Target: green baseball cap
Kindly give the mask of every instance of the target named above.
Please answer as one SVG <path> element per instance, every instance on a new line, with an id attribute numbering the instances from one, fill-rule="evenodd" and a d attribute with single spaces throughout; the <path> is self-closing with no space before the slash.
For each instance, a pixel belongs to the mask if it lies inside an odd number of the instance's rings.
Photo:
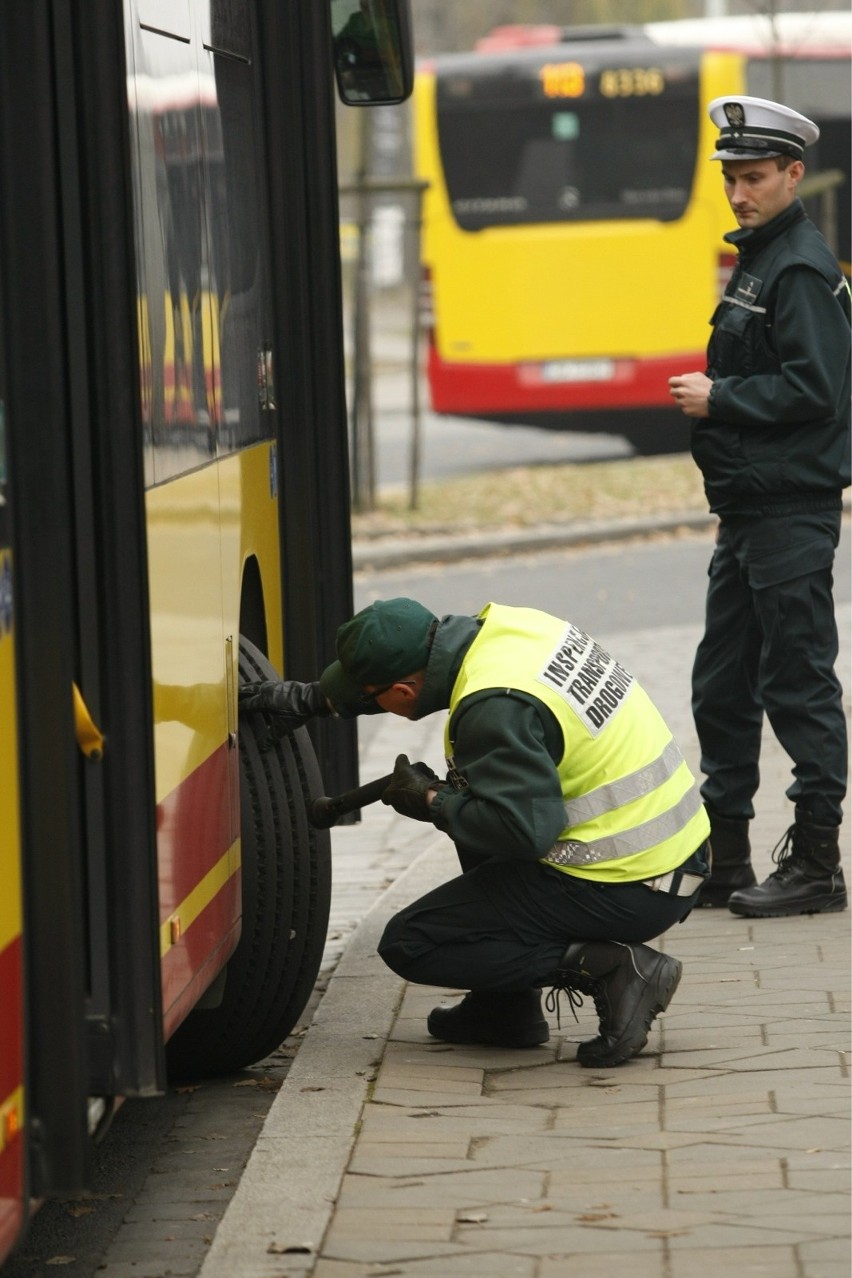
<path id="1" fill-rule="evenodd" d="M 337 709 L 353 706 L 364 699 L 364 686 L 368 684 L 386 685 L 425 667 L 428 661 L 431 629 L 437 618 L 432 612 L 413 599 L 401 598 L 375 601 L 338 628 L 336 640 L 337 660 L 326 668 L 320 679 L 320 689 Z"/>

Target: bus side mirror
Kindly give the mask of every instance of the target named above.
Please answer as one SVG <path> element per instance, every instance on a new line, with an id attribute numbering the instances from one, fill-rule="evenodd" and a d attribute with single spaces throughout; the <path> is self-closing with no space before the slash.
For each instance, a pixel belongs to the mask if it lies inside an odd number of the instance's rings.
<path id="1" fill-rule="evenodd" d="M 410 0 L 331 0 L 331 12 L 333 55 L 339 95 L 344 104 L 358 106 L 402 103 L 412 92 L 414 60 Z"/>

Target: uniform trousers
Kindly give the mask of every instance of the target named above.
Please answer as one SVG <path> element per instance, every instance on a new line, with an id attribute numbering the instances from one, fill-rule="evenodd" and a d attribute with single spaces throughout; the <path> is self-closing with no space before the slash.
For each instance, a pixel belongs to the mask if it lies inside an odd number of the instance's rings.
<path id="1" fill-rule="evenodd" d="M 840 531 L 840 511 L 770 517 L 723 517 L 709 571 L 705 632 L 697 650 L 693 672 L 693 714 L 701 748 L 702 794 L 708 807 L 726 818 L 753 818 L 753 799 L 759 784 L 759 758 L 764 712 L 781 746 L 793 761 L 793 782 L 786 792 L 799 811 L 817 825 L 839 826 L 847 776 L 847 736 L 841 686 L 835 671 L 838 643 L 833 598 L 833 562 Z"/>
<path id="2" fill-rule="evenodd" d="M 563 954 L 572 942 L 582 940 L 641 942 L 654 938 L 688 915 L 697 897 L 671 895 L 640 883 L 603 883 L 575 877 L 535 860 L 486 858 L 460 855 L 465 872 L 423 896 L 393 917 L 386 926 L 377 951 L 389 967 L 413 983 L 478 991 L 517 992 L 552 983 Z M 681 868 L 694 873 L 709 874 L 704 844 Z"/>

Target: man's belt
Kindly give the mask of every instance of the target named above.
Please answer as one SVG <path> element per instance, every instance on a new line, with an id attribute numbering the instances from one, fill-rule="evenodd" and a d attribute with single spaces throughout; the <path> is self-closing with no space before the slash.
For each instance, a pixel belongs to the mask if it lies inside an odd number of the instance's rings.
<path id="1" fill-rule="evenodd" d="M 677 896 L 691 896 L 698 890 L 705 881 L 705 877 L 699 874 L 685 873 L 677 869 L 657 877 L 640 881 L 653 890 Z"/>

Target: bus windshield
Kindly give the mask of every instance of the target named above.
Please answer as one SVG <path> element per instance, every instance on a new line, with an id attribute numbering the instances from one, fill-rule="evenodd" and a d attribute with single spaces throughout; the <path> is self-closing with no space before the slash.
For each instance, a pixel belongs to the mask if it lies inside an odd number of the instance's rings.
<path id="1" fill-rule="evenodd" d="M 687 53 L 675 57 L 651 45 L 596 57 L 585 47 L 575 59 L 569 46 L 524 56 L 516 52 L 510 63 L 498 58 L 445 60 L 437 79 L 437 124 L 450 206 L 459 228 L 473 231 L 492 226 L 619 219 L 677 220 L 687 209 L 695 167 L 699 104 L 698 59 Z"/>

